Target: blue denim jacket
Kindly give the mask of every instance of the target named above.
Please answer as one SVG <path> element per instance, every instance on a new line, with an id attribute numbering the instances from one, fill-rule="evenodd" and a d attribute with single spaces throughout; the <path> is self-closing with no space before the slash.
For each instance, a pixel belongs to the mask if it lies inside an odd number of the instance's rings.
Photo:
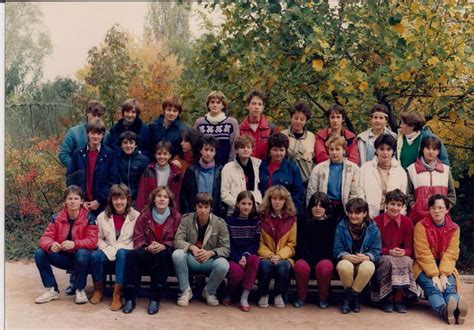
<path id="1" fill-rule="evenodd" d="M 380 232 L 375 222 L 369 221 L 366 228 L 361 246 L 360 253 L 367 255 L 372 262 L 377 262 L 381 255 L 381 246 L 382 244 Z M 348 228 L 349 220 L 346 216 L 340 222 L 337 227 L 334 242 L 333 254 L 336 259 L 339 260 L 345 255 L 350 254 L 354 254 L 352 247 L 353 241 Z"/>

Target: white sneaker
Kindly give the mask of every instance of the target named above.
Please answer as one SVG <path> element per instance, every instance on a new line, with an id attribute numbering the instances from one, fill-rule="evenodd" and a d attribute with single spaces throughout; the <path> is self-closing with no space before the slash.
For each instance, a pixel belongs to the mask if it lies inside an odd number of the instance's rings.
<path id="1" fill-rule="evenodd" d="M 88 302 L 88 299 L 84 289 L 82 290 L 77 289 L 76 292 L 75 303 L 78 304 L 84 304 Z"/>
<path id="2" fill-rule="evenodd" d="M 189 301 L 191 300 L 193 296 L 192 291 L 190 287 L 189 287 L 180 293 L 177 301 L 177 305 L 184 307 L 189 305 Z"/>
<path id="3" fill-rule="evenodd" d="M 269 307 L 269 302 L 268 304 L 269 299 L 269 295 L 268 294 L 266 295 L 261 296 L 258 302 L 258 306 L 262 308 L 266 308 Z"/>
<path id="4" fill-rule="evenodd" d="M 36 298 L 35 302 L 36 304 L 40 304 L 48 302 L 52 300 L 55 300 L 60 299 L 60 295 L 59 292 L 55 291 L 53 286 L 50 288 L 45 288 L 44 292 L 37 298 Z"/>
<path id="5" fill-rule="evenodd" d="M 205 298 L 208 305 L 211 306 L 218 306 L 219 304 L 219 302 L 216 296 L 217 295 L 213 295 L 209 294 L 206 288 L 205 287 L 202 293 L 203 298 Z"/>
<path id="6" fill-rule="evenodd" d="M 281 295 L 278 295 L 274 297 L 274 307 L 280 308 L 284 308 L 285 306 L 284 300 L 283 299 Z"/>

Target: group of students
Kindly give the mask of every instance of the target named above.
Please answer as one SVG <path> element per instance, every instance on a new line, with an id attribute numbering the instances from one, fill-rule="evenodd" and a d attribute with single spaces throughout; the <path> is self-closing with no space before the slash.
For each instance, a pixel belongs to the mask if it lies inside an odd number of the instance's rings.
<path id="1" fill-rule="evenodd" d="M 211 92 L 206 99 L 207 114 L 189 128 L 180 120 L 181 104 L 176 98 L 168 98 L 162 103 L 163 113 L 148 126 L 139 119 L 141 105 L 135 100 L 127 100 L 122 107 L 122 119 L 107 132 L 101 118 L 106 109 L 100 102 L 90 101 L 86 109 L 87 121 L 69 130 L 61 147 L 60 159 L 67 168 L 66 180 L 65 207 L 53 217 L 40 241 L 35 258 L 46 291 L 35 302 L 43 303 L 60 297 L 51 266 L 73 270 L 72 285 L 66 293 L 76 294 L 76 303 L 86 303 L 88 299 L 84 291 L 88 272 L 92 274 L 95 290 L 89 302 L 96 304 L 101 301 L 104 284 L 104 265 L 114 262 L 116 279 L 111 308 L 128 313 L 133 311 L 142 272 L 150 273 L 152 295 L 148 309 L 149 315 L 158 312 L 163 288 L 173 266 L 180 286 L 178 305 L 187 306 L 193 295 L 189 282 L 189 273 L 202 273 L 209 276 L 202 294 L 209 305 L 218 305 L 217 289 L 227 276 L 227 291 L 222 303 L 228 305 L 241 290 L 239 308 L 249 312 L 248 296 L 258 277 L 259 307 L 269 307 L 269 282 L 274 277 L 273 302 L 275 307 L 284 307 L 290 274 L 294 273 L 297 289 L 295 307 L 302 307 L 307 296 L 309 277 L 316 276 L 319 292 L 319 307 L 327 308 L 329 304 L 330 283 L 335 267 L 345 290 L 341 313 L 360 312 L 359 295 L 371 280 L 371 299 L 382 303 L 384 312 L 406 312 L 406 300 L 417 294 L 416 283 L 423 289 L 433 309 L 450 323 L 464 323 L 468 305 L 457 293 L 459 281 L 455 265 L 459 255 L 459 227 L 452 221 L 449 212 L 456 198 L 446 150 L 440 140 L 426 129 L 423 115 L 416 113 L 401 113 L 399 136 L 386 128 L 389 114 L 385 105 L 375 105 L 371 112 L 371 128 L 357 136 L 344 127 L 345 110 L 337 104 L 327 110 L 328 127 L 313 135 L 305 126 L 312 116 L 309 105 L 301 100 L 290 108 L 291 126 L 281 133 L 263 114 L 265 95 L 254 89 L 246 97 L 247 116 L 241 124 L 226 114 L 227 100 L 221 92 Z"/>

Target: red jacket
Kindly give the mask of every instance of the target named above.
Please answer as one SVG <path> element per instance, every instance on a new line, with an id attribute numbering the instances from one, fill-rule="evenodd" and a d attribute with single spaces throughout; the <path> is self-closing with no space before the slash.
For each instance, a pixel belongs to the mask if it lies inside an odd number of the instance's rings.
<path id="1" fill-rule="evenodd" d="M 316 163 L 318 164 L 323 162 L 329 159 L 329 155 L 328 150 L 325 144 L 329 137 L 328 132 L 329 128 L 325 128 L 316 133 L 315 151 Z M 347 157 L 349 161 L 351 161 L 359 166 L 360 164 L 360 157 L 357 144 L 357 139 L 355 134 L 348 130 L 344 128 L 342 128 L 341 134 L 345 139 L 347 143 L 346 152 Z"/>
<path id="2" fill-rule="evenodd" d="M 253 156 L 262 160 L 267 159 L 268 138 L 272 135 L 278 132 L 278 128 L 274 124 L 270 123 L 266 117 L 262 115 L 256 131 L 255 132 L 251 129 L 249 120 L 247 116 L 240 125 L 240 135 L 251 135 L 254 139 L 254 146 L 252 156 Z"/>
<path id="3" fill-rule="evenodd" d="M 98 228 L 94 219 L 88 217 L 88 212 L 85 208 L 81 208 L 78 218 L 74 222 L 72 229 L 72 240 L 75 244 L 75 248 L 66 252 L 72 252 L 72 253 L 80 249 L 93 250 L 97 248 L 98 238 Z M 51 221 L 44 232 L 39 241 L 38 246 L 46 252 L 51 253 L 50 248 L 54 242 L 61 243 L 67 239 L 70 227 L 68 220 L 67 208 L 65 206 L 62 210 L 53 216 Z"/>
<path id="4" fill-rule="evenodd" d="M 157 186 L 157 179 L 155 167 L 157 162 L 151 162 L 145 169 L 140 179 L 137 192 L 136 207 L 138 211 L 142 212 L 144 208 L 148 205 L 148 199 L 150 194 Z M 179 209 L 179 200 L 181 184 L 181 170 L 176 166 L 170 162 L 170 173 L 167 185 L 169 189 L 173 192 L 174 196 L 174 200 L 176 205 L 176 209 Z"/>
<path id="5" fill-rule="evenodd" d="M 164 223 L 161 237 L 156 237 L 154 226 L 154 221 L 152 217 L 152 213 L 150 209 L 146 209 L 139 217 L 136 222 L 134 230 L 134 249 L 141 249 L 147 246 L 152 242 L 155 241 L 165 245 L 171 249 L 173 246 L 173 241 L 179 224 L 181 220 L 181 214 L 174 208 L 170 208 L 171 213 Z"/>

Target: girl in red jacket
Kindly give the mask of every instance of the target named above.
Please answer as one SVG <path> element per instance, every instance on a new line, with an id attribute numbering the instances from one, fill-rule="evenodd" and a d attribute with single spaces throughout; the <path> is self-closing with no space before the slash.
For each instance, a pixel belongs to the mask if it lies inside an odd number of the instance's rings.
<path id="1" fill-rule="evenodd" d="M 61 269 L 73 269 L 75 274 L 74 283 L 77 288 L 75 302 L 78 304 L 88 303 L 88 299 L 84 290 L 88 273 L 90 254 L 91 250 L 97 249 L 98 235 L 98 231 L 95 219 L 89 216 L 87 209 L 83 206 L 84 200 L 84 196 L 81 188 L 72 184 L 66 188 L 64 195 L 64 208 L 52 217 L 51 221 L 39 241 L 39 248 L 35 252 L 35 262 L 38 268 L 45 291 L 34 301 L 39 304 L 48 302 L 52 300 L 59 299 L 59 289 L 53 273 L 51 265 Z"/>

